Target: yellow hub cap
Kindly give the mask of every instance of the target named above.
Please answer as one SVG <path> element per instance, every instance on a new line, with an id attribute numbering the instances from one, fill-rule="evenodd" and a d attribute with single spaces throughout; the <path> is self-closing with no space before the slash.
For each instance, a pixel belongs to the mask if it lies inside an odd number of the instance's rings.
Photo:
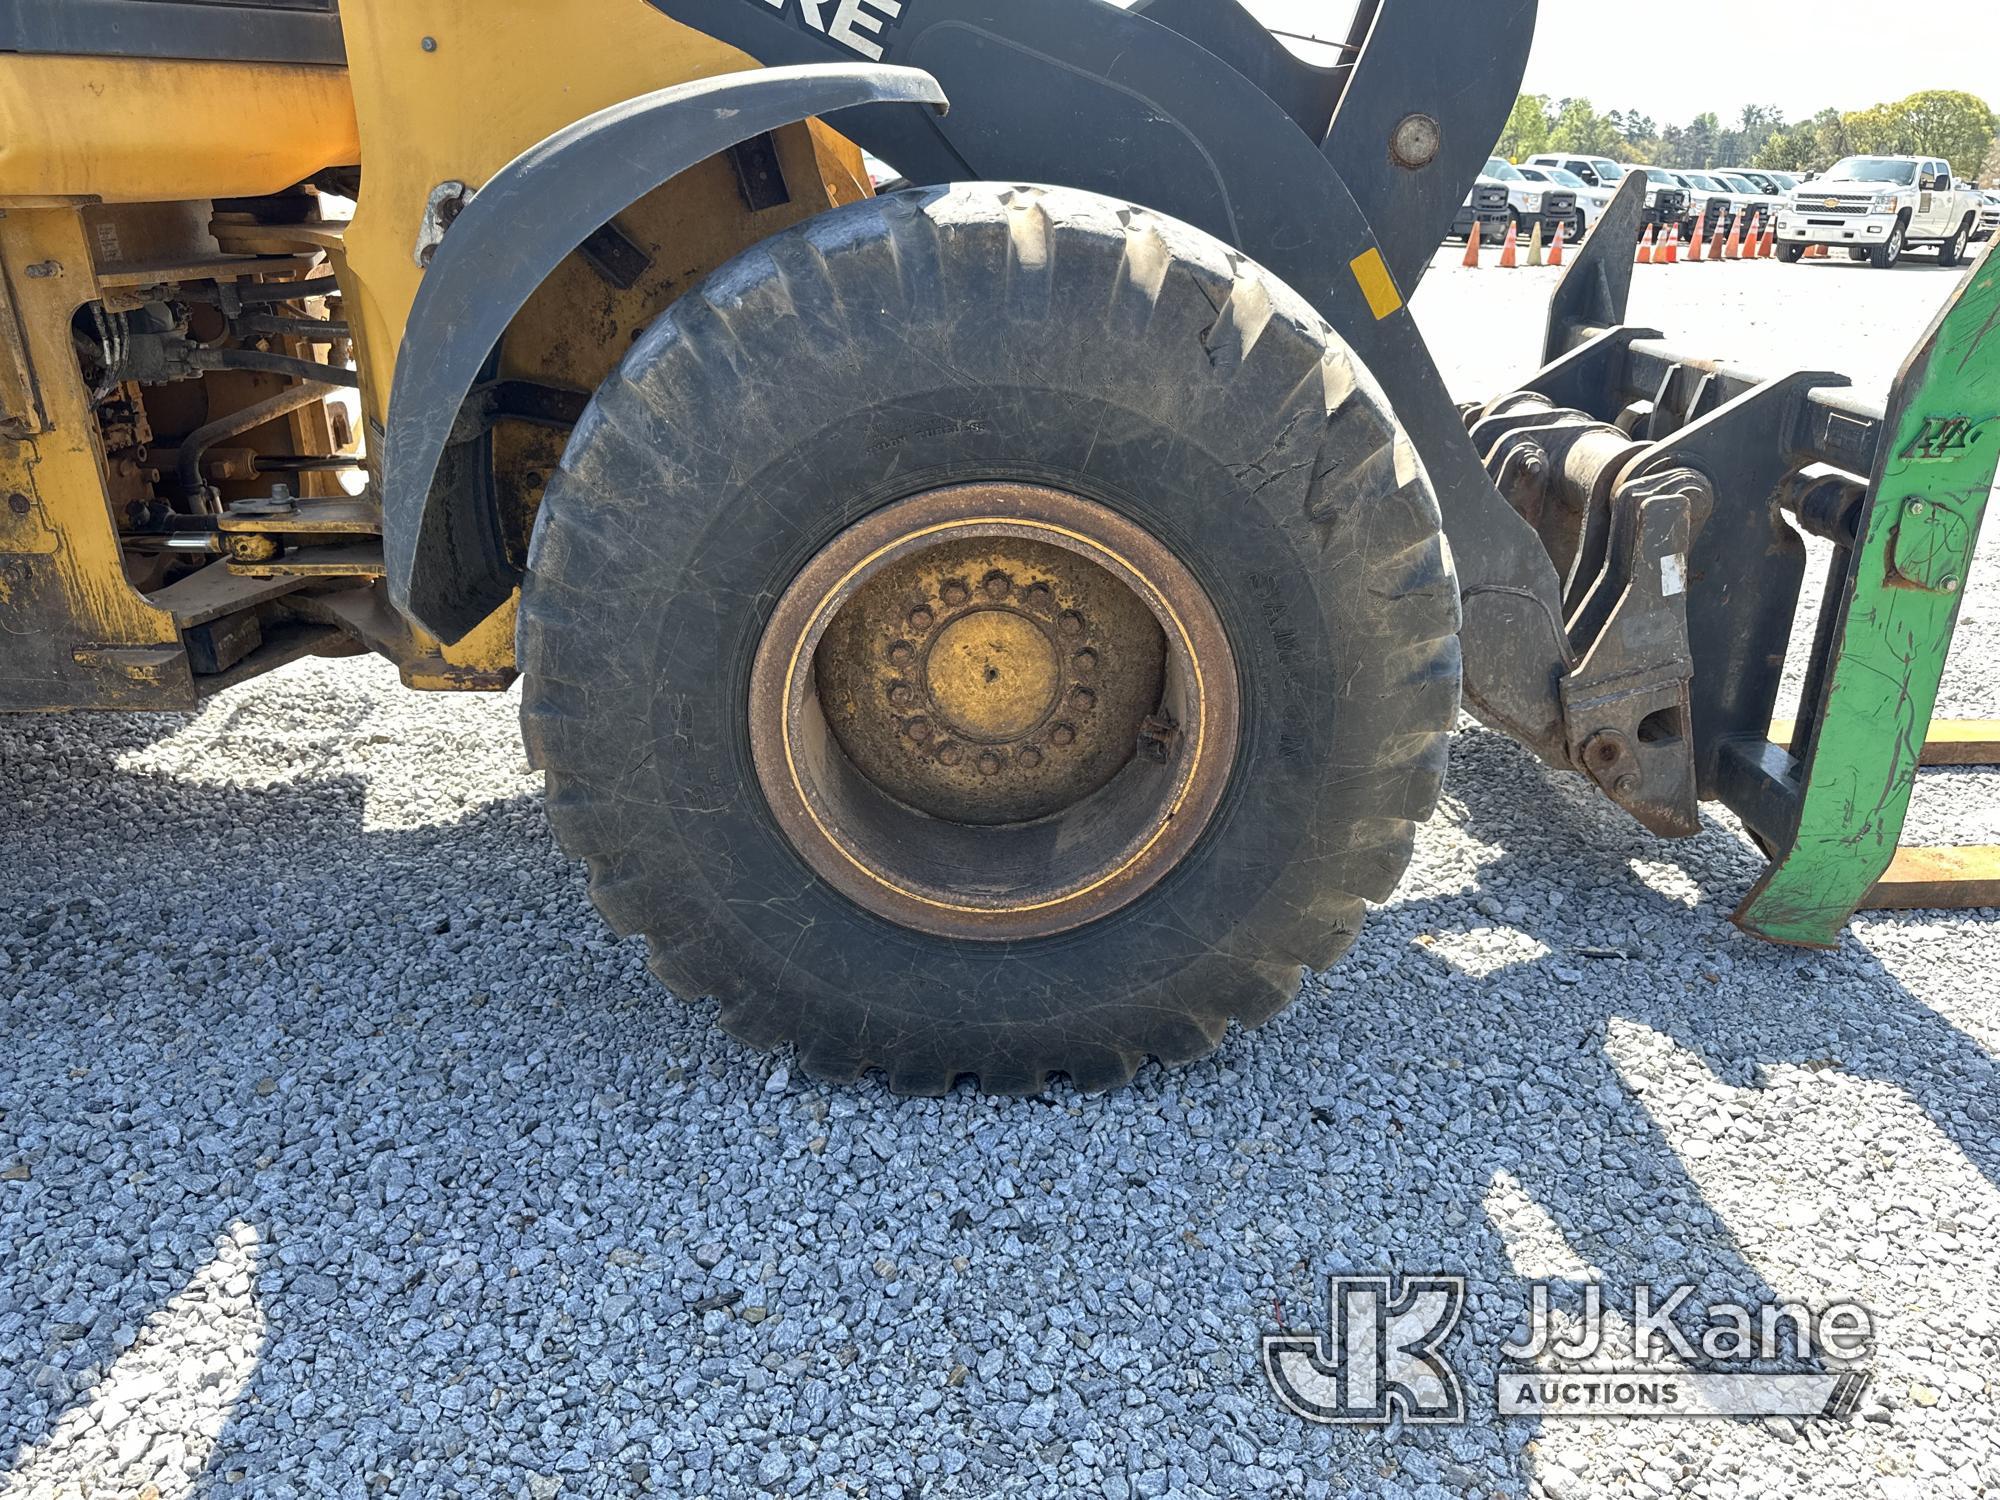
<path id="1" fill-rule="evenodd" d="M 960 617 L 940 632 L 927 657 L 924 679 L 928 697 L 947 728 L 968 739 L 992 743 L 1016 740 L 1042 725 L 1053 711 L 1062 680 L 1056 647 L 1041 627 L 1025 616 L 1001 609 L 985 609 Z"/>

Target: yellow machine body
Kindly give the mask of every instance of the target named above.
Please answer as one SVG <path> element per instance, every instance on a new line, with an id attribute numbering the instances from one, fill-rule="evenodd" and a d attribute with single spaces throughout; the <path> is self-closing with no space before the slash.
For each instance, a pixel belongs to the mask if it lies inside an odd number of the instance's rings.
<path id="1" fill-rule="evenodd" d="M 188 708 L 212 691 L 303 655 L 379 651 L 418 689 L 497 689 L 514 676 L 512 602 L 455 645 L 443 646 L 401 618 L 384 594 L 380 512 L 365 477 L 386 419 L 396 360 L 442 188 L 474 192 L 512 159 L 571 122 L 651 90 L 756 66 L 743 54 L 673 22 L 641 0 L 342 0 L 346 66 L 0 52 L 0 709 Z M 536 293 L 502 342 L 495 377 L 585 394 L 598 386 L 646 324 L 708 272 L 779 228 L 872 192 L 857 148 L 814 121 L 775 132 L 768 141 L 782 202 L 750 192 L 739 160 L 706 160 L 619 215 L 615 226 L 632 269 L 614 278 L 575 255 Z M 313 400 L 201 450 L 210 536 L 166 532 L 188 523 L 172 484 L 180 441 L 298 386 L 300 376 L 232 363 L 251 354 L 354 367 L 359 388 Z M 492 483 L 510 554 L 523 558 L 542 489 L 567 440 L 561 426 L 503 419 L 492 430 Z M 166 307 L 193 314 L 166 346 L 224 350 L 225 366 L 153 380 L 90 367 L 78 348 L 129 349 Z M 247 335 L 237 303 L 271 310 Z M 290 301 L 270 289 L 290 281 L 314 290 Z"/>

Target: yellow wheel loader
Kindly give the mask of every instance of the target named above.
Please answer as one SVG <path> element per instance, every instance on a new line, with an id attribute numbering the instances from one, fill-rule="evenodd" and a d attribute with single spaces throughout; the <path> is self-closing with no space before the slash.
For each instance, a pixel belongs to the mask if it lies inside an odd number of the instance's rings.
<path id="1" fill-rule="evenodd" d="M 1829 944 L 1894 849 L 2000 434 L 1995 275 L 1975 266 L 1882 411 L 1851 400 L 1837 375 L 1758 376 L 1680 354 L 1622 317 L 1644 195 L 1622 194 L 1562 283 L 1537 372 L 1490 404 L 1455 406 L 1405 306 L 1509 113 L 1535 8 L 1361 0 L 1336 66 L 1301 61 L 1231 0 L 17 0 L 0 19 L 0 710 L 179 709 L 305 655 L 382 654 L 413 690 L 504 690 L 516 681 L 557 838 L 591 867 L 594 902 L 678 994 L 718 997 L 724 1027 L 835 1079 L 879 1067 L 901 1091 L 1119 1085 L 1146 1055 L 1182 1062 L 1274 1014 L 1353 943 L 1367 902 L 1390 896 L 1437 796 L 1459 703 L 1669 838 L 1695 832 L 1702 799 L 1736 808 L 1773 860 L 1737 920 L 1776 941 Z M 1840 550 L 1796 738 L 1767 738 L 1809 535 Z"/>

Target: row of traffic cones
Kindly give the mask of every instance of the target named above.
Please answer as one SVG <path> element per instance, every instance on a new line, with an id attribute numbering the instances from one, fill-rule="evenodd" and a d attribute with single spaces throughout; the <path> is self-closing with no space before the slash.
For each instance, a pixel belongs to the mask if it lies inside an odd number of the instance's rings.
<path id="1" fill-rule="evenodd" d="M 1713 261 L 1773 258 L 1777 241 L 1775 225 L 1767 226 L 1760 213 L 1753 221 L 1746 236 L 1739 218 L 1732 224 L 1726 239 L 1721 224 L 1717 224 L 1707 250 L 1707 258 Z M 1641 264 L 1677 264 L 1680 259 L 1680 233 L 1678 223 L 1669 226 L 1669 234 L 1663 240 L 1657 236 L 1656 227 L 1649 226 L 1638 247 L 1637 262 Z M 1687 260 L 1698 264 L 1704 259 L 1702 239 L 1698 232 L 1689 238 Z"/>
<path id="2" fill-rule="evenodd" d="M 1558 224 L 1552 245 L 1544 256 L 1542 227 L 1539 221 L 1533 226 L 1526 262 L 1528 267 L 1560 267 L 1563 263 L 1565 244 L 1565 226 Z M 1516 269 L 1521 263 L 1519 257 L 1518 226 L 1510 221 L 1498 265 L 1502 269 Z M 1479 222 L 1475 220 L 1468 238 L 1466 252 L 1462 264 L 1467 268 L 1478 269 L 1480 265 L 1481 232 Z"/>
<path id="3" fill-rule="evenodd" d="M 1773 258 L 1777 232 L 1758 214 L 1745 235 L 1740 218 L 1732 224 L 1727 236 L 1718 222 L 1705 256 L 1713 261 Z M 1679 264 L 1682 248 L 1679 224 L 1674 223 L 1664 238 L 1657 236 L 1657 226 L 1649 226 L 1636 251 L 1639 264 Z M 1560 224 L 1545 258 L 1541 223 L 1533 226 L 1525 264 L 1530 267 L 1563 265 L 1566 231 Z M 1521 266 L 1518 226 L 1510 221 L 1497 267 L 1512 270 Z M 1476 219 L 1470 232 L 1462 265 L 1470 269 L 1481 268 L 1481 227 Z M 1704 258 L 1703 240 L 1698 232 L 1688 239 L 1686 260 L 1699 264 Z"/>

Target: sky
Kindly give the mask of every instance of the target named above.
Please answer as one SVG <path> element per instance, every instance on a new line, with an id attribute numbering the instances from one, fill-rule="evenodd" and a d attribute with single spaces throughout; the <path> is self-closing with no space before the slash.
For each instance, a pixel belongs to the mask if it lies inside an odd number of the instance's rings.
<path id="1" fill-rule="evenodd" d="M 1777 105 L 1791 121 L 1830 106 L 1852 111 L 1935 87 L 1973 92 L 2000 110 L 2000 0 L 1923 0 L 1922 4 L 1886 8 L 1876 0 L 1676 0 L 1641 6 L 1620 0 L 1541 0 L 1536 39 L 1525 86 L 1528 92 L 1588 97 L 1600 111 L 1635 109 L 1661 123 L 1684 123 L 1709 110 L 1729 122 L 1748 104 Z M 1338 39 L 1344 35 L 1355 8 L 1353 0 L 1244 0 L 1269 27 Z M 1494 0 L 1434 0 L 1447 16 L 1456 5 L 1486 5 Z"/>

